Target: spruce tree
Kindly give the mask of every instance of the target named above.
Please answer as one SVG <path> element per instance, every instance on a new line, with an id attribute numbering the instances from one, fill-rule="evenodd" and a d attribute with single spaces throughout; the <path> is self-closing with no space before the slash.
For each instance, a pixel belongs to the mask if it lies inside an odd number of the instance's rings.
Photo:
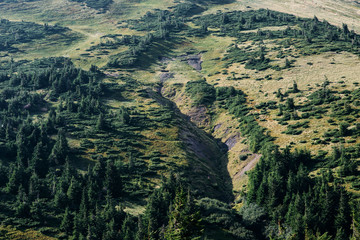
<path id="1" fill-rule="evenodd" d="M 202 228 L 200 214 L 194 207 L 191 196 L 189 191 L 187 195 L 182 187 L 180 187 L 177 192 L 173 203 L 170 209 L 168 226 L 166 228 L 165 239 L 170 240 L 189 240 L 202 234 Z"/>
<path id="2" fill-rule="evenodd" d="M 349 202 L 347 194 L 345 190 L 341 190 L 338 212 L 335 218 L 335 227 L 338 231 L 336 235 L 336 239 L 341 239 L 337 237 L 339 236 L 338 235 L 342 237 L 342 239 L 348 239 L 350 234 L 350 229 L 351 219 Z"/>
<path id="3" fill-rule="evenodd" d="M 68 156 L 69 150 L 70 149 L 66 138 L 64 130 L 60 129 L 58 132 L 58 134 L 56 142 L 49 157 L 49 160 L 54 163 L 57 164 L 64 164 L 67 156 Z"/>
<path id="4" fill-rule="evenodd" d="M 100 113 L 96 123 L 96 129 L 99 130 L 104 130 L 106 126 L 106 125 L 103 114 L 101 113 Z"/>
<path id="5" fill-rule="evenodd" d="M 16 200 L 14 209 L 15 211 L 16 216 L 21 217 L 28 217 L 30 213 L 30 207 L 28 202 L 28 198 L 23 187 L 22 188 L 22 184 L 19 188 L 17 196 L 17 200 Z"/>
<path id="6" fill-rule="evenodd" d="M 298 89 L 298 86 L 296 82 L 294 80 L 293 85 L 292 93 L 293 91 L 293 93 L 297 93 L 301 91 Z"/>
<path id="7" fill-rule="evenodd" d="M 72 231 L 72 218 L 71 214 L 68 207 L 67 209 L 66 207 L 66 209 L 61 222 L 60 229 L 65 232 L 66 232 L 67 235 L 70 235 Z"/>

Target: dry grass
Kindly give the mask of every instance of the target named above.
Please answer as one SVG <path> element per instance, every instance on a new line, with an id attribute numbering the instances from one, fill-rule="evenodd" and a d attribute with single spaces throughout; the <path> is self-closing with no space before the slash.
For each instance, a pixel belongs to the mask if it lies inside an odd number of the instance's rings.
<path id="1" fill-rule="evenodd" d="M 242 90 L 246 93 L 253 106 L 260 103 L 272 100 L 279 101 L 274 94 L 280 87 L 284 93 L 292 86 L 294 81 L 296 81 L 303 97 L 295 97 L 295 94 L 289 95 L 295 98 L 296 103 L 304 99 L 308 95 L 316 90 L 320 89 L 320 85 L 325 81 L 325 75 L 331 83 L 330 87 L 339 91 L 347 89 L 352 90 L 356 89 L 354 83 L 358 82 L 358 77 L 360 73 L 360 61 L 358 57 L 350 53 L 345 52 L 339 53 L 330 53 L 322 54 L 298 58 L 293 68 L 279 72 L 270 69 L 262 72 L 245 69 L 243 65 L 235 64 L 229 68 L 229 72 L 234 71 L 238 77 L 241 73 L 250 75 L 250 78 L 238 81 L 226 80 L 227 75 L 216 75 L 210 78 L 211 81 L 219 84 L 219 86 L 233 86 Z M 327 121 L 330 117 L 325 117 L 322 119 L 310 119 L 310 128 L 306 129 L 301 135 L 287 135 L 282 133 L 287 127 L 278 124 L 274 119 L 278 118 L 276 115 L 279 110 L 275 110 L 265 117 L 266 121 L 259 121 L 260 125 L 265 127 L 271 131 L 271 135 L 276 137 L 275 143 L 284 147 L 292 142 L 296 143 L 296 147 L 305 148 L 309 149 L 314 153 L 321 149 L 329 151 L 335 145 L 339 143 L 333 143 L 325 146 L 321 145 L 311 145 L 311 139 L 317 137 L 322 136 L 326 130 L 336 128 L 336 126 L 331 126 Z M 256 81 L 255 79 L 262 78 L 270 73 L 273 77 L 273 80 L 268 80 Z M 289 121 L 289 125 L 295 123 L 295 121 Z M 275 80 L 280 77 L 284 78 L 280 80 Z M 299 142 L 306 140 L 306 143 Z M 222 79 L 217 82 L 216 79 Z M 344 83 L 338 83 L 344 80 Z M 312 62 L 312 65 L 307 64 Z"/>
<path id="2" fill-rule="evenodd" d="M 28 229 L 24 231 L 17 230 L 15 227 L 9 226 L 0 226 L 0 239 L 4 239 L 21 240 L 55 240 L 55 238 L 49 237 L 39 232 L 32 229 Z"/>
<path id="3" fill-rule="evenodd" d="M 332 24 L 340 26 L 344 23 L 348 24 L 349 28 L 354 30 L 360 33 L 360 23 L 359 19 L 360 11 L 360 5 L 354 1 L 346 0 L 342 1 L 332 0 L 278 0 L 246 0 L 242 1 L 238 0 L 237 2 L 228 5 L 216 6 L 205 12 L 202 14 L 216 13 L 217 10 L 233 11 L 236 10 L 247 11 L 247 10 L 264 8 L 296 15 L 302 17 L 311 18 L 316 15 L 320 20 L 325 19 Z"/>
<path id="4" fill-rule="evenodd" d="M 125 212 L 133 216 L 138 216 L 144 214 L 146 207 L 141 205 L 136 204 L 133 202 L 124 202 L 121 207 L 123 207 Z"/>

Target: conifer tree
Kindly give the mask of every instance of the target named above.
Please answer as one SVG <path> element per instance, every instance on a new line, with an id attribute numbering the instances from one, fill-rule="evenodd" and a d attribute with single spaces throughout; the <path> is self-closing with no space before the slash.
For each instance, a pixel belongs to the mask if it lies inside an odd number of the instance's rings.
<path id="1" fill-rule="evenodd" d="M 71 214 L 69 210 L 69 208 L 66 208 L 65 212 L 63 216 L 63 218 L 61 222 L 60 228 L 61 230 L 66 232 L 67 236 L 68 234 L 69 236 L 72 231 L 72 218 Z"/>
<path id="2" fill-rule="evenodd" d="M 106 125 L 103 114 L 101 113 L 100 113 L 96 123 L 96 129 L 99 130 L 104 130 Z"/>
<path id="3" fill-rule="evenodd" d="M 145 229 L 143 223 L 142 217 L 140 216 L 138 216 L 137 224 L 138 223 L 136 234 L 135 236 L 135 240 L 144 240 L 145 238 Z"/>
<path id="4" fill-rule="evenodd" d="M 8 178 L 8 182 L 6 185 L 5 191 L 8 193 L 12 193 L 14 194 L 17 192 L 19 184 L 20 184 L 23 182 L 24 168 L 22 164 L 20 163 L 16 164 L 18 165 L 13 165 L 11 170 L 11 167 L 10 170 L 10 174 Z"/>
<path id="5" fill-rule="evenodd" d="M 31 167 L 40 178 L 44 178 L 46 175 L 48 171 L 48 162 L 49 161 L 45 160 L 45 151 L 44 153 L 42 142 L 39 142 L 36 146 L 32 155 L 31 162 Z"/>
<path id="6" fill-rule="evenodd" d="M 169 215 L 169 222 L 165 234 L 165 239 L 170 240 L 189 240 L 200 235 L 202 231 L 200 213 L 194 209 L 194 207 L 189 191 L 187 195 L 181 186 L 180 189 L 177 190 L 175 198 L 170 210 Z"/>
<path id="7" fill-rule="evenodd" d="M 350 206 L 349 206 L 347 193 L 343 190 L 341 190 L 338 212 L 335 218 L 335 228 L 339 231 L 337 231 L 335 239 L 340 239 L 340 237 L 343 239 L 348 239 L 350 234 L 350 226 L 351 222 L 350 211 Z"/>
<path id="8" fill-rule="evenodd" d="M 292 98 L 287 98 L 286 104 L 286 108 L 289 110 L 294 110 L 295 108 L 294 99 Z"/>
<path id="9" fill-rule="evenodd" d="M 67 156 L 68 156 L 69 148 L 67 140 L 65 134 L 64 130 L 60 129 L 58 133 L 57 139 L 55 144 L 49 157 L 50 161 L 55 163 L 56 164 L 64 164 Z"/>
<path id="10" fill-rule="evenodd" d="M 30 207 L 28 202 L 28 198 L 26 194 L 22 185 L 20 185 L 17 196 L 17 198 L 14 209 L 15 210 L 15 214 L 19 217 L 28 217 L 30 213 Z"/>
<path id="11" fill-rule="evenodd" d="M 294 80 L 293 85 L 292 93 L 293 91 L 293 93 L 297 93 L 301 91 L 298 89 L 298 86 L 296 82 Z"/>
<path id="12" fill-rule="evenodd" d="M 69 187 L 66 194 L 67 194 L 67 198 L 74 204 L 76 205 L 80 203 L 81 199 L 81 193 L 80 186 L 78 180 L 77 180 L 73 177 L 72 176 L 71 181 Z"/>

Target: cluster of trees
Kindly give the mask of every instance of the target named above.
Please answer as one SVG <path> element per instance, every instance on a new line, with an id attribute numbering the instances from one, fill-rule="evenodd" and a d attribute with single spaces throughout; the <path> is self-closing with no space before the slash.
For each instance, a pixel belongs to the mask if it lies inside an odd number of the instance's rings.
<path id="1" fill-rule="evenodd" d="M 186 87 L 186 92 L 194 102 L 195 105 L 211 105 L 216 99 L 216 91 L 214 87 L 206 82 L 206 78 L 202 80 L 196 81 L 191 81 L 187 82 Z"/>
<path id="2" fill-rule="evenodd" d="M 195 23 L 200 26 L 205 25 L 209 27 L 220 28 L 221 32 L 229 35 L 241 39 L 242 35 L 246 35 L 246 37 L 255 36 L 260 37 L 259 40 L 266 38 L 282 38 L 286 37 L 303 38 L 309 43 L 313 41 L 322 40 L 333 42 L 339 41 L 350 42 L 354 46 L 359 46 L 359 36 L 354 31 L 350 31 L 345 23 L 341 28 L 332 25 L 325 21 L 320 21 L 315 17 L 312 19 L 299 18 L 293 15 L 269 10 L 267 9 L 258 9 L 260 10 L 240 11 L 236 11 L 213 14 L 203 16 L 196 18 Z M 241 33 L 241 30 L 252 30 L 271 26 L 288 26 L 286 29 L 277 31 L 264 31 L 260 30 L 256 33 L 249 34 Z M 292 28 L 289 26 L 297 26 L 301 28 Z"/>
<path id="3" fill-rule="evenodd" d="M 243 11 L 220 12 L 199 17 L 196 18 L 195 22 L 199 25 L 205 24 L 209 27 L 220 28 L 224 29 L 224 32 L 230 32 L 234 33 L 240 30 L 246 30 L 257 29 L 262 27 L 271 26 L 279 26 L 294 25 L 302 21 L 302 19 L 296 17 L 296 16 L 284 13 L 274 11 L 266 9 L 261 9 L 257 10 Z"/>
<path id="4" fill-rule="evenodd" d="M 102 49 L 105 45 L 106 48 L 115 48 L 120 45 L 129 46 L 129 49 L 125 51 L 115 55 L 111 55 L 109 62 L 107 63 L 107 67 L 134 67 L 139 65 L 139 61 L 141 60 L 141 56 L 146 52 L 151 50 L 152 43 L 160 39 L 155 37 L 152 33 L 149 33 L 143 37 L 124 36 L 119 40 L 114 42 L 110 42 L 102 43 L 99 45 Z"/>
<path id="5" fill-rule="evenodd" d="M 97 114 L 102 111 L 102 106 L 98 98 L 103 95 L 104 87 L 97 79 L 102 76 L 95 66 L 88 72 L 75 68 L 71 61 L 65 58 L 52 58 L 46 60 L 36 61 L 28 64 L 8 63 L 8 69 L 1 72 L 3 89 L 0 93 L 2 97 L 1 110 L 6 111 L 6 116 L 15 116 L 23 114 L 27 114 L 27 112 L 33 113 L 42 109 L 46 111 L 47 107 L 46 94 L 35 93 L 36 90 L 46 90 L 51 100 L 57 101 L 60 96 L 63 100 L 67 108 L 70 112 L 76 112 Z M 61 103 L 59 108 L 63 107 Z"/>
<path id="6" fill-rule="evenodd" d="M 277 39 L 280 46 L 288 47 L 292 45 L 299 49 L 302 54 L 306 55 L 329 51 L 347 51 L 359 54 L 358 47 L 360 44 L 359 37 L 354 31 L 350 31 L 346 23 L 340 28 L 332 25 L 325 21 L 320 21 L 315 17 L 312 19 L 306 19 L 300 18 L 287 14 L 264 9 L 241 12 L 242 11 L 236 11 L 212 14 L 194 18 L 194 22 L 200 27 L 196 31 L 197 35 L 204 35 L 209 34 L 208 27 L 221 29 L 219 35 L 226 35 L 238 38 L 238 42 L 251 41 L 249 40 L 260 42 L 266 39 Z M 285 58 L 284 66 L 269 65 L 270 59 L 266 58 L 266 50 L 261 46 L 259 50 L 249 49 L 240 49 L 236 46 L 228 50 L 228 54 L 224 59 L 229 65 L 235 62 L 246 63 L 246 68 L 260 70 L 264 70 L 271 67 L 276 70 L 291 67 L 291 62 L 286 58 L 286 54 L 280 51 L 278 55 L 279 58 Z M 262 27 L 268 27 L 270 26 L 288 26 L 283 30 L 261 30 Z M 242 32 L 242 30 L 257 30 L 257 32 Z"/>
<path id="7" fill-rule="evenodd" d="M 217 93 L 226 91 L 228 93 L 222 96 L 227 96 L 222 100 L 223 102 L 222 107 L 232 114 L 236 117 L 239 123 L 239 130 L 243 136 L 247 136 L 248 140 L 247 141 L 250 147 L 251 151 L 256 152 L 260 151 L 262 148 L 273 141 L 273 138 L 267 134 L 264 133 L 266 129 L 260 126 L 257 122 L 254 114 L 250 113 L 251 108 L 246 105 L 246 95 L 240 90 L 236 90 L 231 87 L 224 87 L 220 88 L 217 88 Z M 222 98 L 216 97 L 220 100 Z"/>
<path id="8" fill-rule="evenodd" d="M 173 11 L 163 10 L 157 10 L 154 12 L 147 12 L 142 18 L 135 20 L 128 20 L 127 22 L 130 28 L 140 31 L 146 31 L 151 32 L 142 37 L 128 36 L 124 36 L 119 40 L 112 43 L 110 42 L 106 43 L 107 47 L 111 47 L 119 45 L 124 45 L 129 46 L 129 49 L 119 54 L 112 56 L 107 65 L 109 67 L 133 67 L 139 65 L 139 61 L 146 52 L 151 52 L 155 42 L 158 43 L 173 38 L 173 34 L 180 31 L 185 27 L 184 21 L 184 16 L 195 14 L 197 8 L 190 4 L 191 5 L 185 4 L 179 4 L 175 6 Z"/>
<path id="9" fill-rule="evenodd" d="M 56 25 L 50 25 L 46 24 L 42 25 L 31 22 L 27 22 L 23 21 L 19 22 L 15 21 L 10 21 L 6 19 L 0 19 L 0 51 L 7 51 L 16 52 L 17 48 L 13 47 L 14 44 L 26 43 L 34 40 L 44 38 L 49 35 L 63 33 L 71 30 L 67 28 Z"/>
<path id="10" fill-rule="evenodd" d="M 265 207 L 269 213 L 274 225 L 278 225 L 277 232 L 281 234 L 289 234 L 295 239 L 302 239 L 306 238 L 311 239 L 315 237 L 325 236 L 332 237 L 336 239 L 348 239 L 356 233 L 357 228 L 350 229 L 353 221 L 352 211 L 350 205 L 350 196 L 341 184 L 341 179 L 335 178 L 331 169 L 323 169 L 320 175 L 314 178 L 309 177 L 311 166 L 315 160 L 309 152 L 296 150 L 292 153 L 288 147 L 282 153 L 276 148 L 272 147 L 264 151 L 263 157 L 249 176 L 249 185 L 247 199 L 260 205 Z M 335 150 L 331 157 L 337 161 L 346 162 L 344 154 L 338 155 L 338 150 Z M 342 173 L 348 170 L 347 165 L 343 165 L 339 171 Z"/>
<path id="11" fill-rule="evenodd" d="M 270 136 L 264 133 L 266 129 L 260 126 L 257 122 L 254 115 L 250 113 L 251 108 L 246 105 L 246 95 L 241 90 L 237 90 L 233 87 L 215 87 L 207 83 L 205 79 L 197 81 L 191 81 L 187 82 L 185 90 L 195 105 L 204 105 L 210 107 L 216 102 L 219 106 L 235 116 L 239 122 L 239 129 L 243 135 L 248 137 L 248 143 L 252 151 L 257 152 L 261 150 L 262 146 L 272 142 L 273 138 Z"/>
<path id="12" fill-rule="evenodd" d="M 20 161 L 13 168 L 9 181 L 3 188 L 7 194 L 7 198 L 11 198 L 12 202 L 8 204 L 6 211 L 10 211 L 13 217 L 8 217 L 4 223 L 9 225 L 16 220 L 21 223 L 32 221 L 41 226 L 46 226 L 51 223 L 57 226 L 56 230 L 62 233 L 60 238 L 67 239 L 179 239 L 191 239 L 202 234 L 202 227 L 200 212 L 196 209 L 191 194 L 178 182 L 173 178 L 165 183 L 161 188 L 156 190 L 149 198 L 145 213 L 137 218 L 124 212 L 118 199 L 123 195 L 122 172 L 128 170 L 110 161 L 98 160 L 94 167 L 85 174 L 81 174 L 67 161 L 60 169 L 50 168 L 46 175 L 39 175 L 46 172 L 44 162 L 35 162 L 42 155 L 36 151 L 43 151 L 42 147 L 37 147 L 31 162 L 31 167 L 25 169 Z M 61 134 L 53 149 L 61 145 Z M 38 176 L 37 165 L 41 168 Z"/>
<path id="13" fill-rule="evenodd" d="M 167 33 L 171 31 L 175 31 L 174 32 L 182 30 L 185 26 L 184 22 L 188 21 L 188 17 L 190 17 L 204 10 L 201 6 L 193 3 L 179 3 L 173 7 L 172 11 L 166 10 L 156 10 L 153 12 L 148 12 L 143 16 L 139 19 L 135 20 L 129 20 L 127 21 L 131 28 L 135 29 L 139 31 L 158 31 L 159 33 L 163 32 Z"/>
<path id="14" fill-rule="evenodd" d="M 131 67 L 138 66 L 145 53 L 151 53 L 154 47 L 154 42 L 161 42 L 172 39 L 173 41 L 179 31 L 192 35 L 202 36 L 210 33 L 209 27 L 220 29 L 221 34 L 237 37 L 239 41 L 261 41 L 265 39 L 285 39 L 286 41 L 278 42 L 282 45 L 287 46 L 291 44 L 297 47 L 304 54 L 313 54 L 314 52 L 344 50 L 356 53 L 359 53 L 356 47 L 360 44 L 358 35 L 354 31 L 350 31 L 346 25 L 340 28 L 334 26 L 325 21 L 319 21 L 316 17 L 313 19 L 303 19 L 287 14 L 263 9 L 247 11 L 243 12 L 237 11 L 213 14 L 197 17 L 190 19 L 190 17 L 204 10 L 201 4 L 189 3 L 180 3 L 171 10 L 157 10 L 153 12 L 149 12 L 140 19 L 127 21 L 129 27 L 141 31 L 150 32 L 143 37 L 135 36 L 124 36 L 119 39 L 109 40 L 96 46 L 95 48 L 116 48 L 121 45 L 129 46 L 129 49 L 119 54 L 112 56 L 107 67 Z M 277 70 L 291 67 L 291 63 L 286 57 L 283 66 L 270 65 L 270 59 L 266 57 L 266 50 L 261 46 L 259 50 L 239 49 L 236 47 L 230 49 L 225 59 L 230 64 L 234 62 L 246 62 L 246 67 L 250 69 L 264 70 L 271 67 Z M 283 30 L 271 31 L 263 31 L 242 33 L 241 30 L 251 30 L 270 26 L 289 26 Z M 199 28 L 189 28 L 185 23 L 192 20 Z M 284 58 L 283 52 L 279 58 Z"/>
<path id="15" fill-rule="evenodd" d="M 108 48 L 116 48 L 121 45 L 129 46 L 129 49 L 119 54 L 113 55 L 107 65 L 109 67 L 134 67 L 140 64 L 140 60 L 145 54 L 150 52 L 153 50 L 155 43 L 163 42 L 170 39 L 174 40 L 176 38 L 175 33 L 189 29 L 185 23 L 194 15 L 202 12 L 206 9 L 203 7 L 204 2 L 194 2 L 190 2 L 180 3 L 174 6 L 171 11 L 167 10 L 160 10 L 158 9 L 152 12 L 148 12 L 139 19 L 131 20 L 126 21 L 129 27 L 136 30 L 150 32 L 143 37 L 135 36 L 123 36 L 122 38 L 104 42 L 92 48 L 93 49 L 97 48 L 101 49 Z"/>
<path id="16" fill-rule="evenodd" d="M 340 142 L 345 143 L 344 137 L 352 136 L 352 138 L 356 138 L 359 133 L 359 127 L 355 122 L 358 113 L 357 104 L 356 89 L 352 92 L 347 90 L 339 92 L 328 88 L 329 82 L 325 81 L 318 89 L 306 97 L 309 100 L 299 104 L 295 104 L 296 96 L 289 97 L 289 94 L 296 93 L 301 93 L 297 86 L 296 82 L 294 82 L 292 87 L 284 93 L 282 93 L 281 89 L 274 93 L 278 99 L 278 101 L 274 101 L 264 102 L 256 105 L 256 109 L 261 109 L 261 114 L 268 114 L 268 109 L 280 109 L 276 115 L 280 117 L 276 119 L 281 125 L 287 125 L 287 129 L 284 133 L 292 135 L 298 135 L 302 133 L 302 129 L 309 128 L 309 120 L 303 121 L 303 119 L 309 119 L 314 118 L 319 119 L 326 116 L 331 118 L 327 121 L 333 126 L 338 126 L 338 128 L 333 128 L 324 133 L 324 139 L 316 138 L 313 144 L 326 144 Z M 294 120 L 299 121 L 293 124 L 288 125 L 288 120 Z M 348 140 L 350 144 L 353 140 Z"/>
<path id="17" fill-rule="evenodd" d="M 0 94 L 2 98 L 0 113 L 1 118 L 0 139 L 0 160 L 1 178 L 0 186 L 1 190 L 0 197 L 4 203 L 1 219 L 9 224 L 14 223 L 27 226 L 29 218 L 38 226 L 46 225 L 46 221 L 57 221 L 63 212 L 62 206 L 80 205 L 77 198 L 81 195 L 82 176 L 75 171 L 69 162 L 74 158 L 75 154 L 68 145 L 66 130 L 70 127 L 65 123 L 72 118 L 65 119 L 65 114 L 77 114 L 87 118 L 104 111 L 104 107 L 99 103 L 99 98 L 103 93 L 104 88 L 99 85 L 102 76 L 94 66 L 89 73 L 78 69 L 66 58 L 39 59 L 33 62 L 11 62 L 2 65 L 1 75 L 3 76 L 1 83 L 3 89 Z M 58 108 L 51 108 L 48 96 L 54 101 L 59 101 Z M 47 117 L 43 118 L 41 114 L 48 111 Z M 33 117 L 38 115 L 37 121 L 33 121 Z M 36 93 L 39 89 L 42 93 Z M 55 135 L 55 139 L 50 137 Z"/>
<path id="18" fill-rule="evenodd" d="M 326 157 L 326 152 L 312 157 L 309 151 L 301 150 L 291 151 L 289 147 L 281 151 L 272 142 L 272 138 L 265 134 L 263 130 L 257 123 L 245 104 L 245 95 L 233 94 L 231 88 L 216 88 L 216 100 L 238 118 L 242 134 L 248 137 L 248 142 L 252 151 L 260 151 L 263 156 L 255 168 L 249 175 L 248 191 L 246 195 L 247 201 L 251 203 L 244 206 L 242 210 L 246 220 L 247 211 L 251 211 L 251 204 L 263 207 L 265 211 L 264 218 L 269 217 L 269 224 L 263 223 L 266 229 L 262 229 L 258 226 L 252 225 L 259 231 L 263 231 L 264 235 L 275 238 L 310 239 L 349 239 L 358 236 L 358 224 L 359 217 L 355 214 L 360 207 L 344 187 L 347 180 L 358 174 L 357 168 L 358 164 L 354 159 L 359 157 L 359 146 L 334 148 L 333 153 Z M 344 103 L 336 102 L 337 96 L 327 90 L 325 85 L 320 90 L 309 97 L 310 101 L 306 107 L 312 106 L 316 107 L 319 101 L 325 104 L 335 104 L 340 105 L 343 111 L 346 107 Z M 293 98 L 287 97 L 285 104 L 281 105 L 282 111 L 292 112 L 296 109 L 300 109 L 305 106 L 295 106 Z M 349 129 L 349 124 L 342 123 L 337 133 L 348 137 L 350 133 L 357 134 L 357 128 Z M 295 131 L 299 128 L 308 128 L 309 121 L 303 121 L 289 126 L 289 130 Z M 267 108 L 272 109 L 277 108 L 277 102 L 273 101 L 255 106 L 260 109 Z M 291 93 L 296 93 L 300 92 L 295 81 L 293 88 L 284 94 L 278 92 L 279 98 L 287 96 Z M 323 169 L 316 177 L 311 174 L 314 167 Z M 355 110 L 350 108 L 347 112 Z M 351 98 L 356 101 L 356 97 Z"/>

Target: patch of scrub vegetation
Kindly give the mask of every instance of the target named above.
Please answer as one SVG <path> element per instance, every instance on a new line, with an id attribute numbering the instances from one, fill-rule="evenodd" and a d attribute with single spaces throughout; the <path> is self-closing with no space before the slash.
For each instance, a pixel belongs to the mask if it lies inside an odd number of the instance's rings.
<path id="1" fill-rule="evenodd" d="M 19 230 L 11 226 L 1 226 L 0 229 L 0 239 L 17 239 L 36 240 L 55 240 L 55 238 L 49 237 L 37 231 L 30 229 L 28 229 L 24 231 Z"/>
<path id="2" fill-rule="evenodd" d="M 189 81 L 186 85 L 186 91 L 190 96 L 196 105 L 209 105 L 213 103 L 215 99 L 215 88 L 211 85 L 207 83 L 205 79 L 204 80 L 194 81 Z"/>
<path id="3" fill-rule="evenodd" d="M 0 51 L 5 51 L 11 53 L 19 51 L 20 50 L 13 45 L 31 42 L 38 39 L 42 39 L 55 34 L 63 34 L 71 30 L 70 29 L 56 25 L 49 25 L 47 24 L 41 25 L 31 22 L 26 22 L 22 21 L 20 22 L 14 21 L 10 21 L 6 19 L 0 19 Z"/>
<path id="4" fill-rule="evenodd" d="M 161 52 L 166 53 L 166 45 L 171 45 L 170 42 L 173 44 L 177 42 L 178 37 L 175 35 L 186 27 L 184 23 L 182 14 L 188 15 L 193 15 L 195 7 L 179 4 L 175 6 L 173 11 L 163 10 L 158 10 L 153 13 L 149 12 L 141 18 L 136 20 L 128 20 L 127 22 L 130 28 L 136 30 L 149 32 L 144 37 L 127 36 L 123 36 L 121 40 L 106 43 L 107 46 L 116 48 L 121 45 L 129 46 L 129 49 L 116 55 L 111 56 L 109 63 L 106 65 L 109 67 L 133 67 L 148 62 L 152 62 L 155 60 L 149 61 L 143 60 L 149 55 L 155 55 L 156 60 L 156 50 L 160 48 Z M 161 57 L 159 54 L 157 57 Z"/>
<path id="5" fill-rule="evenodd" d="M 238 38 L 237 42 L 233 48 L 229 49 L 226 59 L 229 65 L 236 62 L 245 63 L 247 68 L 251 69 L 264 70 L 268 68 L 273 68 L 277 70 L 291 67 L 292 62 L 287 59 L 288 55 L 280 51 L 277 57 L 281 59 L 285 58 L 284 68 L 277 65 L 269 64 L 270 60 L 266 55 L 264 45 L 256 50 L 249 46 L 244 49 L 239 49 L 236 44 L 251 41 L 257 42 L 268 41 L 273 41 L 278 45 L 276 49 L 287 48 L 291 46 L 296 48 L 299 54 L 304 55 L 308 55 L 331 51 L 348 51 L 359 55 L 360 38 L 354 31 L 350 31 L 346 23 L 340 28 L 334 26 L 325 21 L 320 21 L 315 17 L 312 19 L 305 19 L 296 17 L 292 15 L 267 10 L 261 9 L 259 10 L 226 12 L 202 16 L 195 18 L 195 22 L 202 30 L 204 35 L 217 32 L 218 35 L 225 35 Z M 275 30 L 267 29 L 262 31 L 262 27 L 287 26 L 285 29 Z M 211 28 L 216 30 L 208 30 Z"/>

